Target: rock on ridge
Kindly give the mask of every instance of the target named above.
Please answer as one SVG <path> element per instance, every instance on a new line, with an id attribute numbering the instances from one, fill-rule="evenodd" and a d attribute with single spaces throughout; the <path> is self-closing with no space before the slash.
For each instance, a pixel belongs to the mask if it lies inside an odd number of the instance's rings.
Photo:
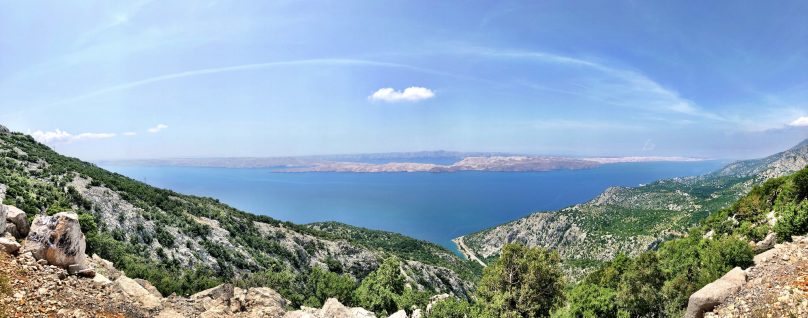
<path id="1" fill-rule="evenodd" d="M 81 230 L 76 213 L 61 212 L 51 216 L 38 215 L 34 220 L 29 233 L 23 245 L 22 253 L 31 252 L 34 257 L 38 260 L 45 259 L 49 264 L 68 269 L 69 265 L 82 264 L 85 258 L 85 252 L 86 244 L 84 235 Z"/>
<path id="2" fill-rule="evenodd" d="M 684 318 L 702 318 L 705 312 L 713 309 L 733 293 L 740 289 L 746 282 L 746 274 L 741 268 L 735 267 L 719 279 L 705 286 L 690 296 L 687 309 Z"/>

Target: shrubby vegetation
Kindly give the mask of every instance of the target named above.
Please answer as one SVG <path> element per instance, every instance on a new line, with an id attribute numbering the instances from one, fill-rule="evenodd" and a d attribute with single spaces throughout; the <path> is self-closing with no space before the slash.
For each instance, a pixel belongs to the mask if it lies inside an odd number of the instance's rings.
<path id="1" fill-rule="evenodd" d="M 450 298 L 437 303 L 427 315 L 428 318 L 445 318 L 464 317 L 468 318 L 499 317 L 506 318 L 529 317 L 546 317 L 555 309 L 562 305 L 564 300 L 564 278 L 559 266 L 560 260 L 556 253 L 539 248 L 532 248 L 517 244 L 508 244 L 503 247 L 500 258 L 486 268 L 478 285 L 476 294 L 470 302 L 454 298 Z"/>
<path id="2" fill-rule="evenodd" d="M 688 232 L 687 236 L 665 242 L 655 251 L 647 252 L 634 259 L 621 255 L 603 265 L 570 290 L 566 307 L 555 313 L 556 317 L 678 317 L 682 315 L 690 295 L 705 285 L 717 279 L 736 266 L 744 268 L 752 265 L 753 248 L 748 241 L 760 241 L 770 232 L 776 233 L 779 240 L 790 240 L 792 235 L 801 235 L 808 232 L 808 178 L 808 167 L 790 176 L 772 179 L 754 188 L 745 196 L 727 208 L 714 213 Z M 777 218 L 777 224 L 771 229 L 768 219 L 773 216 Z"/>
<path id="3" fill-rule="evenodd" d="M 60 155 L 26 135 L 14 133 L 0 135 L 0 183 L 8 186 L 7 196 L 4 203 L 14 205 L 27 212 L 30 221 L 39 213 L 51 214 L 71 210 L 78 213 L 82 229 L 87 237 L 87 255 L 96 254 L 113 262 L 130 277 L 148 279 L 164 294 L 189 295 L 224 282 L 232 282 L 245 286 L 271 286 L 296 305 L 318 306 L 328 297 L 336 297 L 349 304 L 354 303 L 354 292 L 368 273 L 351 268 L 344 268 L 334 259 L 326 260 L 329 269 L 310 268 L 310 256 L 324 248 L 315 242 L 297 242 L 303 249 L 290 249 L 279 243 L 285 237 L 266 237 L 253 222 L 260 222 L 319 238 L 330 240 L 346 240 L 358 246 L 381 251 L 388 255 L 417 260 L 429 265 L 442 266 L 456 271 L 465 278 L 473 280 L 480 275 L 476 265 L 459 259 L 443 247 L 391 233 L 359 229 L 330 233 L 314 228 L 238 211 L 211 198 L 183 195 L 173 191 L 156 188 L 76 159 Z M 142 213 L 135 222 L 152 221 L 160 226 L 148 230 L 141 224 L 128 232 L 104 223 L 98 216 L 99 209 L 68 185 L 75 175 L 90 179 L 92 186 L 103 186 L 120 195 L 123 199 L 141 209 Z M 171 257 L 167 251 L 179 244 L 200 253 L 206 253 L 216 259 L 215 264 L 190 268 Z M 239 253 L 210 239 L 211 227 L 195 220 L 199 217 L 212 219 L 230 233 L 232 242 L 241 245 L 254 261 L 249 261 Z M 405 289 L 396 304 L 410 304 L 424 301 L 424 295 Z M 168 227 L 174 227 L 189 237 L 198 238 L 195 243 L 177 242 Z M 125 216 L 119 213 L 117 221 L 123 223 Z M 161 248 L 153 248 L 155 241 Z"/>

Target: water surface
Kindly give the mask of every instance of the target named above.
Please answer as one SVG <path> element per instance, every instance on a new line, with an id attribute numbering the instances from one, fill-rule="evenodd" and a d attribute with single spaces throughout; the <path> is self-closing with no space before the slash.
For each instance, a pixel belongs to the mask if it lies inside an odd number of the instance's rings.
<path id="1" fill-rule="evenodd" d="M 503 223 L 540 211 L 555 210 L 589 200 L 610 186 L 634 186 L 660 179 L 681 176 L 699 175 L 718 169 L 725 162 L 711 161 L 608 164 L 593 169 L 540 172 L 375 173 L 278 173 L 268 169 L 251 169 L 176 167 L 108 166 L 102 167 L 158 187 L 171 189 L 182 193 L 213 197 L 242 210 L 296 223 L 307 223 L 321 221 L 337 221 L 368 228 L 387 230 L 434 242 L 454 249 L 450 240 L 455 237 Z"/>

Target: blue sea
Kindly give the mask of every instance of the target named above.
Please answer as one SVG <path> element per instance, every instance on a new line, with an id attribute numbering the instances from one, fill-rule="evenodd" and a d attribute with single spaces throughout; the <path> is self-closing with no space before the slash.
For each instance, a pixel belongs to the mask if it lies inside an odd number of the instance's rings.
<path id="1" fill-rule="evenodd" d="M 720 168 L 726 162 L 716 161 L 668 162 L 611 164 L 585 170 L 567 170 L 543 172 L 374 173 L 280 173 L 267 169 L 203 168 L 196 167 L 104 166 L 102 167 L 158 187 L 171 189 L 181 193 L 212 197 L 239 209 L 297 223 L 307 223 L 321 221 L 337 221 L 362 227 L 392 231 L 437 243 L 454 250 L 452 238 L 504 223 L 540 211 L 552 211 L 589 200 L 610 186 L 636 186 L 659 179 L 704 174 Z"/>

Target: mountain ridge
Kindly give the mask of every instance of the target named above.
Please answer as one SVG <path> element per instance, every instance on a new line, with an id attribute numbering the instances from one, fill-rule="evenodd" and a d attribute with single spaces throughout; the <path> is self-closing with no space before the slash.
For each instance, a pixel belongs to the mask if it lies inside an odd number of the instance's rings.
<path id="1" fill-rule="evenodd" d="M 540 212 L 497 226 L 455 238 L 456 244 L 466 246 L 464 253 L 486 261 L 493 259 L 504 244 L 517 242 L 530 246 L 538 246 L 557 250 L 565 261 L 567 273 L 573 277 L 578 277 L 600 263 L 610 259 L 621 251 L 633 255 L 653 248 L 666 239 L 680 235 L 689 227 L 713 212 L 726 207 L 750 190 L 752 186 L 773 177 L 786 175 L 808 165 L 808 139 L 787 150 L 761 159 L 736 161 L 715 172 L 703 176 L 667 179 L 634 188 L 620 187 L 611 187 L 589 201 L 556 211 Z"/>

